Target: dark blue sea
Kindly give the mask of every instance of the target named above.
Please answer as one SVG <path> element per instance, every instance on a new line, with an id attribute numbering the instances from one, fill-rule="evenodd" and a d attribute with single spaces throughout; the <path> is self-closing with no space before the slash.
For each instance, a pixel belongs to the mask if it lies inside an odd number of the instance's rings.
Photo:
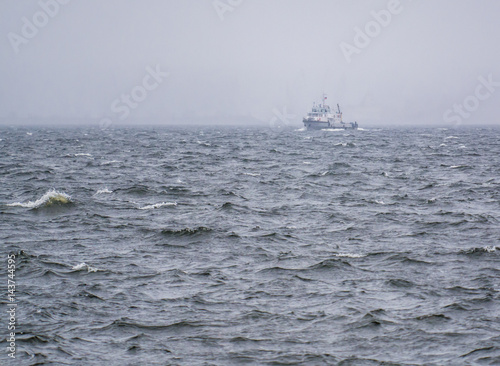
<path id="1" fill-rule="evenodd" d="M 2 294 L 0 332 L 2 365 L 499 365 L 500 361 L 500 129 L 475 128 L 451 129 L 369 129 L 354 131 L 312 131 L 233 127 L 107 128 L 5 128 L 0 128 L 0 241 Z M 8 356 L 7 255 L 16 257 L 16 360 Z"/>

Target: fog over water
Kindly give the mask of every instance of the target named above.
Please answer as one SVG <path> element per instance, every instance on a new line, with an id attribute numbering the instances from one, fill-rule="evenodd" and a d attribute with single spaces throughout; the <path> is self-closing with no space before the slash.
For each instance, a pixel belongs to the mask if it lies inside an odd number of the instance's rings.
<path id="1" fill-rule="evenodd" d="M 145 0 L 141 1 L 53 0 L 27 1 L 5 0 L 0 3 L 0 27 L 2 56 L 0 60 L 0 120 L 2 124 L 83 121 L 96 124 L 104 118 L 117 124 L 234 123 L 269 123 L 273 117 L 284 115 L 291 126 L 300 126 L 302 117 L 314 101 L 319 101 L 323 92 L 328 93 L 330 104 L 341 103 L 346 120 L 358 120 L 364 126 L 391 125 L 499 125 L 500 53 L 498 46 L 500 2 L 492 0 L 397 1 L 267 0 Z"/>

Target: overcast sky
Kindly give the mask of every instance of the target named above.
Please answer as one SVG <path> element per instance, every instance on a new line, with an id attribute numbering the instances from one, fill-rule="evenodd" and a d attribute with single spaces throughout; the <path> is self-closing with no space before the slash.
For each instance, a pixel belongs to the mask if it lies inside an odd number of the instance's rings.
<path id="1" fill-rule="evenodd" d="M 497 43 L 500 36 L 500 1 L 492 0 L 202 0 L 0 0 L 0 118 L 51 117 L 100 119 L 105 118 L 118 123 L 162 123 L 230 121 L 251 117 L 264 123 L 285 116 L 287 123 L 298 125 L 314 101 L 319 101 L 323 92 L 327 93 L 329 104 L 341 103 L 345 121 L 357 120 L 361 125 L 414 124 L 455 125 L 500 124 L 500 48 Z"/>

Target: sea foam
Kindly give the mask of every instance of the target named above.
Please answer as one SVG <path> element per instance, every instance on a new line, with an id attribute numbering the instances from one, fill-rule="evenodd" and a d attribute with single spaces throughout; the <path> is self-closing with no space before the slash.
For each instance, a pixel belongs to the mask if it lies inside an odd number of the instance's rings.
<path id="1" fill-rule="evenodd" d="M 362 254 L 350 253 L 339 253 L 334 255 L 337 257 L 342 258 L 361 258 L 366 256 Z"/>
<path id="2" fill-rule="evenodd" d="M 80 271 L 87 270 L 87 272 L 97 272 L 98 270 L 97 268 L 89 266 L 89 265 L 84 262 L 72 267 L 72 270 L 76 271 Z"/>
<path id="3" fill-rule="evenodd" d="M 175 202 L 164 202 L 160 203 L 149 205 L 142 207 L 138 208 L 141 210 L 147 210 L 156 209 L 167 206 L 177 206 L 177 203 Z"/>
<path id="4" fill-rule="evenodd" d="M 33 208 L 48 207 L 54 205 L 61 205 L 68 204 L 72 203 L 71 197 L 64 193 L 59 192 L 55 190 L 51 190 L 46 192 L 42 197 L 35 201 L 21 202 L 17 202 L 9 204 L 6 206 L 16 207 Z"/>

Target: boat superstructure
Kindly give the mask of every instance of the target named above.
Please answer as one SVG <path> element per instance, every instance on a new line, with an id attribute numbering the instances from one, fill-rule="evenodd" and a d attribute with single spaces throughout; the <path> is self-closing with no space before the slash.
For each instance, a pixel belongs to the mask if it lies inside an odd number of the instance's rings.
<path id="1" fill-rule="evenodd" d="M 326 94 L 323 94 L 323 98 L 322 103 L 318 104 L 314 103 L 311 110 L 303 120 L 304 126 L 308 129 L 314 130 L 327 129 L 357 129 L 358 126 L 357 122 L 345 123 L 342 118 L 342 113 L 339 104 L 337 104 L 337 110 L 332 110 L 329 105 L 326 104 L 327 96 Z"/>

